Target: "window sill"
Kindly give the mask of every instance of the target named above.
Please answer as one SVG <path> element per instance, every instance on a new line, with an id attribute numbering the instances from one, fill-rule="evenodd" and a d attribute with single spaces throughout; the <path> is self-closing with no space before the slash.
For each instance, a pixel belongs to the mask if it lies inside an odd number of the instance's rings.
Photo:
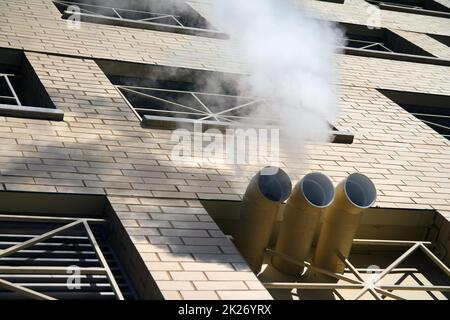
<path id="1" fill-rule="evenodd" d="M 422 15 L 426 15 L 445 18 L 450 18 L 450 13 L 438 11 L 423 9 L 409 8 L 401 6 L 397 6 L 393 4 L 381 3 L 371 3 L 375 5 L 376 5 L 381 9 L 389 10 L 393 11 L 409 13 Z"/>
<path id="2" fill-rule="evenodd" d="M 0 104 L 0 116 L 12 117 L 23 118 L 36 119 L 56 121 L 62 121 L 64 117 L 64 112 L 59 109 L 46 108 L 23 106 L 8 105 L 6 104 Z"/>
<path id="3" fill-rule="evenodd" d="M 186 129 L 190 131 L 194 130 L 196 124 L 201 126 L 202 133 L 203 132 L 209 129 L 216 129 L 224 133 L 226 132 L 226 129 L 243 128 L 243 126 L 238 124 L 233 124 L 216 121 L 209 121 L 205 120 L 201 121 L 190 119 L 169 117 L 155 116 L 143 115 L 142 127 L 167 130 L 174 130 L 179 128 Z M 353 143 L 354 135 L 348 132 L 333 130 L 331 132 L 332 138 L 332 143 L 349 144 Z M 255 125 L 256 128 L 263 128 L 267 129 L 276 128 L 273 126 Z"/>
<path id="4" fill-rule="evenodd" d="M 344 0 L 318 0 L 324 2 L 328 2 L 342 4 L 346 1 Z"/>
<path id="5" fill-rule="evenodd" d="M 162 24 L 158 23 L 138 21 L 129 19 L 123 19 L 111 17 L 101 16 L 91 14 L 83 13 L 77 13 L 65 11 L 62 15 L 62 19 L 67 19 L 70 17 L 79 16 L 80 21 L 101 24 L 125 27 L 161 31 L 166 32 L 177 33 L 200 36 L 212 38 L 229 39 L 229 37 L 227 34 L 212 30 L 188 27 L 176 26 Z"/>
<path id="6" fill-rule="evenodd" d="M 343 48 L 345 54 L 377 58 L 394 60 L 412 62 L 428 64 L 447 66 L 450 66 L 450 60 L 441 59 L 441 58 L 422 56 L 406 54 L 387 52 L 383 52 L 374 50 L 351 48 L 346 48 Z"/>

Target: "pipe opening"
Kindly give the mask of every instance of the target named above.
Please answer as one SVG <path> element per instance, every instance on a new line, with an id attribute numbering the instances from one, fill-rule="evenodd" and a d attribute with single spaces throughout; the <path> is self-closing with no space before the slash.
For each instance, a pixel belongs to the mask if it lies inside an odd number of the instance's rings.
<path id="1" fill-rule="evenodd" d="M 334 200 L 335 192 L 334 186 L 329 178 L 323 174 L 319 173 L 308 173 L 301 181 L 301 188 L 306 199 L 313 205 L 317 207 L 327 207 Z"/>
<path id="2" fill-rule="evenodd" d="M 361 208 L 367 208 L 373 205 L 376 199 L 376 190 L 375 186 L 371 180 L 363 174 L 358 173 L 354 173 L 349 175 L 345 183 L 345 192 L 349 200 L 355 205 Z"/>
<path id="3" fill-rule="evenodd" d="M 258 186 L 261 193 L 268 199 L 275 202 L 281 202 L 286 200 L 289 196 L 291 192 L 292 187 L 290 179 L 286 173 L 282 170 L 278 168 L 274 167 L 267 167 L 260 171 L 258 179 Z"/>

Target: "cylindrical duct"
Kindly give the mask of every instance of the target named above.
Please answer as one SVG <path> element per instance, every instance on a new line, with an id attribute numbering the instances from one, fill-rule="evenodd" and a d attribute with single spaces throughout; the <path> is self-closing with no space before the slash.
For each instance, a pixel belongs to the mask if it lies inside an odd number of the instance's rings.
<path id="1" fill-rule="evenodd" d="M 322 173 L 310 173 L 297 183 L 284 209 L 284 218 L 280 228 L 275 250 L 284 254 L 298 261 L 302 261 L 306 260 L 310 252 L 316 228 L 319 222 L 322 210 L 330 205 L 334 199 L 335 193 L 334 187 L 330 179 Z M 302 273 L 303 267 L 294 264 L 277 255 L 272 257 L 272 265 L 282 272 L 291 275 L 297 275 Z"/>
<path id="2" fill-rule="evenodd" d="M 376 189 L 372 181 L 363 174 L 354 173 L 350 175 L 336 187 L 336 196 L 332 205 L 326 210 L 323 223 L 319 237 L 314 260 L 315 265 L 329 271 L 341 273 L 344 271 L 345 265 L 339 258 L 337 252 L 340 252 L 346 259 L 349 255 L 354 237 L 360 221 L 360 214 L 363 210 L 372 206 L 376 199 Z"/>
<path id="3" fill-rule="evenodd" d="M 291 182 L 287 174 L 281 169 L 274 167 L 266 167 L 253 177 L 248 186 L 243 198 L 240 211 L 240 220 L 239 225 L 235 239 L 235 244 L 251 268 L 253 272 L 258 273 L 262 265 L 265 250 L 269 243 L 273 225 L 282 202 L 286 200 L 289 196 L 292 188 Z"/>

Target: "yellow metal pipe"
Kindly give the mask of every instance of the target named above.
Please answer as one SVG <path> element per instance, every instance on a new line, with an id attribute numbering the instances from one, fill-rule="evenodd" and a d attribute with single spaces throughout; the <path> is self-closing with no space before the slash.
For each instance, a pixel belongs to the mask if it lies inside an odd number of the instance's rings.
<path id="1" fill-rule="evenodd" d="M 274 222 L 281 205 L 289 196 L 292 188 L 291 182 L 287 174 L 281 169 L 274 167 L 265 167 L 252 178 L 244 195 L 240 210 L 240 220 L 238 229 L 235 238 L 235 243 L 242 255 L 246 260 L 253 272 L 258 273 L 262 265 L 265 250 L 269 243 Z"/>
<path id="2" fill-rule="evenodd" d="M 323 223 L 319 237 L 314 260 L 314 264 L 319 267 L 333 272 L 344 273 L 345 265 L 340 258 L 339 260 L 338 251 L 346 258 L 349 256 L 353 240 L 360 221 L 361 213 L 363 210 L 372 206 L 376 199 L 376 189 L 372 181 L 364 175 L 359 173 L 354 173 L 350 175 L 336 187 L 336 195 L 333 204 L 325 211 Z"/>
<path id="3" fill-rule="evenodd" d="M 332 203 L 335 195 L 334 187 L 330 179 L 322 173 L 310 173 L 297 183 L 284 209 L 284 214 L 275 248 L 276 251 L 284 254 L 298 261 L 303 261 L 307 259 L 310 253 L 315 231 L 320 220 L 321 212 Z M 272 265 L 279 270 L 284 273 L 292 275 L 297 275 L 302 273 L 304 268 L 285 259 L 282 256 L 276 255 L 272 257 Z"/>

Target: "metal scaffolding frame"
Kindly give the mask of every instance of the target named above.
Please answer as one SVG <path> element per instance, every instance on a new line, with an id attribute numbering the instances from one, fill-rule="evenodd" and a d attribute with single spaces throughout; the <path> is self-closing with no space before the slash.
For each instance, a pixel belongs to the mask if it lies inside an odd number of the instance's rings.
<path id="1" fill-rule="evenodd" d="M 394 51 L 390 49 L 382 42 L 371 41 L 365 40 L 352 39 L 350 34 L 349 36 L 348 43 L 351 44 L 355 45 L 355 47 L 359 49 L 370 50 L 381 49 L 386 52 L 394 53 Z M 353 46 L 349 47 L 353 49 Z"/>
<path id="2" fill-rule="evenodd" d="M 248 117 L 230 114 L 234 111 L 253 108 L 260 104 L 267 104 L 266 100 L 258 97 L 248 97 L 242 96 L 203 92 L 165 89 L 150 87 L 144 87 L 120 85 L 115 85 L 119 92 L 128 104 L 135 112 L 142 121 L 142 115 L 152 115 L 162 113 L 172 117 L 185 116 L 195 116 L 199 120 L 211 120 L 228 123 L 238 123 L 243 120 L 250 120 Z M 179 108 L 184 111 L 147 108 L 139 108 L 134 106 L 125 95 L 126 92 L 134 94 L 147 99 L 164 103 Z M 226 98 L 246 100 L 246 102 L 229 107 L 218 112 L 213 112 L 213 106 L 208 105 L 208 103 L 202 100 L 202 97 L 214 98 L 221 99 Z M 193 98 L 197 105 L 187 105 L 176 100 L 170 100 L 156 96 L 157 93 L 163 93 L 184 95 L 188 95 Z M 258 120 L 265 122 L 277 120 L 273 118 L 258 117 Z"/>
<path id="3" fill-rule="evenodd" d="M 412 9 L 425 10 L 423 6 L 420 5 L 420 1 L 417 1 L 416 5 L 412 4 L 410 0 L 410 3 L 402 3 L 398 1 L 380 0 L 369 0 L 366 2 L 368 2 L 375 5 L 384 5 L 401 7 L 410 8 Z"/>
<path id="4" fill-rule="evenodd" d="M 380 8 L 380 9 L 395 10 L 393 11 L 407 12 L 440 17 L 448 18 L 450 14 L 449 8 L 443 4 L 433 0 L 430 0 L 431 5 L 427 5 L 428 1 L 427 2 L 418 0 L 416 1 L 405 1 L 383 0 L 367 0 L 365 1 Z"/>
<path id="5" fill-rule="evenodd" d="M 87 235 L 90 242 L 94 249 L 96 255 L 100 262 L 101 268 L 96 268 L 91 267 L 83 268 L 79 268 L 79 273 L 83 275 L 106 275 L 108 281 L 117 300 L 124 300 L 124 297 L 109 266 L 91 229 L 90 224 L 102 224 L 108 222 L 103 219 L 84 219 L 65 217 L 31 216 L 17 215 L 0 215 L 0 221 L 4 221 L 25 222 L 62 223 L 62 226 L 44 233 L 36 236 L 30 239 L 7 248 L 0 251 L 0 258 L 4 258 L 22 250 L 29 248 L 38 243 L 42 242 L 73 228 L 78 227 L 82 227 Z M 2 279 L 2 274 L 8 273 L 17 274 L 66 274 L 68 269 L 65 267 L 54 267 L 38 266 L 34 267 L 6 266 L 0 266 L 0 287 L 20 294 L 29 298 L 43 300 L 55 300 L 55 298 L 17 284 Z"/>
<path id="6" fill-rule="evenodd" d="M 345 275 L 328 271 L 315 266 L 309 262 L 305 261 L 298 261 L 280 252 L 270 249 L 266 249 L 267 253 L 271 255 L 277 255 L 294 264 L 307 268 L 320 274 L 325 275 L 334 279 L 346 281 L 348 283 L 290 282 L 267 282 L 263 285 L 268 289 L 293 289 L 316 290 L 359 289 L 353 300 L 359 299 L 368 292 L 377 300 L 381 300 L 384 296 L 392 298 L 396 300 L 407 300 L 403 297 L 391 291 L 395 290 L 410 291 L 425 291 L 450 292 L 450 286 L 432 285 L 420 285 L 416 286 L 396 284 L 392 285 L 383 285 L 379 283 L 383 278 L 394 271 L 398 271 L 396 268 L 406 259 L 419 249 L 426 254 L 428 258 L 450 278 L 450 269 L 427 247 L 434 245 L 430 242 L 426 241 L 377 240 L 367 239 L 355 239 L 353 244 L 370 245 L 393 246 L 403 246 L 407 248 L 398 258 L 385 268 L 377 271 L 371 279 L 365 280 L 362 276 L 361 272 L 346 258 L 339 252 L 337 252 L 339 258 L 346 266 L 349 271 L 354 275 L 356 279 L 352 279 Z M 375 270 L 369 270 L 373 273 Z"/>
<path id="7" fill-rule="evenodd" d="M 4 80 L 4 84 L 6 84 L 5 89 L 4 91 L 0 91 L 0 101 L 2 100 L 11 101 L 11 103 L 7 103 L 7 104 L 11 104 L 19 106 L 23 106 L 13 86 L 10 78 L 17 76 L 13 74 L 10 74 L 0 73 L 0 82 Z"/>
<path id="8" fill-rule="evenodd" d="M 103 17 L 124 20 L 132 20 L 137 22 L 148 23 L 155 23 L 168 25 L 172 25 L 185 28 L 191 28 L 182 23 L 180 15 L 147 11 L 121 8 L 97 5 L 81 3 L 69 1 L 57 0 L 53 2 L 61 5 L 66 6 L 66 10 L 73 6 L 79 7 L 81 14 L 88 14 Z M 134 19 L 129 17 L 123 17 L 127 14 L 134 14 L 147 17 L 139 19 L 138 18 Z M 110 15 L 106 14 L 105 11 L 109 11 Z M 168 20 L 173 23 L 168 23 L 167 20 Z M 100 11 L 104 11 L 104 13 L 98 12 Z"/>
<path id="9" fill-rule="evenodd" d="M 449 125 L 450 125 L 450 116 L 448 115 L 436 114 L 429 113 L 429 114 L 413 112 L 409 112 L 413 115 L 427 125 L 444 137 L 450 140 L 450 126 L 445 125 L 441 124 L 437 122 L 439 119 L 444 119 L 448 121 Z M 423 118 L 432 118 L 432 120 L 426 120 Z"/>
<path id="10" fill-rule="evenodd" d="M 249 125 L 261 128 L 277 128 L 280 121 L 276 114 L 270 114 L 270 118 L 261 115 L 254 111 L 261 106 L 268 106 L 269 103 L 276 103 L 269 97 L 261 97 L 214 93 L 197 91 L 167 89 L 161 88 L 124 85 L 115 84 L 115 86 L 118 92 L 139 120 L 144 122 L 151 121 L 174 122 L 178 120 L 188 123 L 202 122 L 207 125 L 215 125 L 220 127 Z M 330 124 L 330 134 L 334 137 L 332 142 L 341 143 L 353 143 L 353 137 L 352 133 L 340 131 Z M 144 99 L 148 99 L 148 107 L 136 107 L 129 94 L 132 94 Z M 191 97 L 192 104 L 186 103 L 188 101 L 180 101 L 175 97 L 172 99 L 165 97 L 158 96 L 158 92 L 161 95 L 169 95 L 167 94 L 180 95 L 181 100 Z M 159 108 L 152 106 L 152 102 L 166 104 L 167 108 Z M 224 103 L 219 100 L 224 98 L 235 99 L 234 103 Z"/>

